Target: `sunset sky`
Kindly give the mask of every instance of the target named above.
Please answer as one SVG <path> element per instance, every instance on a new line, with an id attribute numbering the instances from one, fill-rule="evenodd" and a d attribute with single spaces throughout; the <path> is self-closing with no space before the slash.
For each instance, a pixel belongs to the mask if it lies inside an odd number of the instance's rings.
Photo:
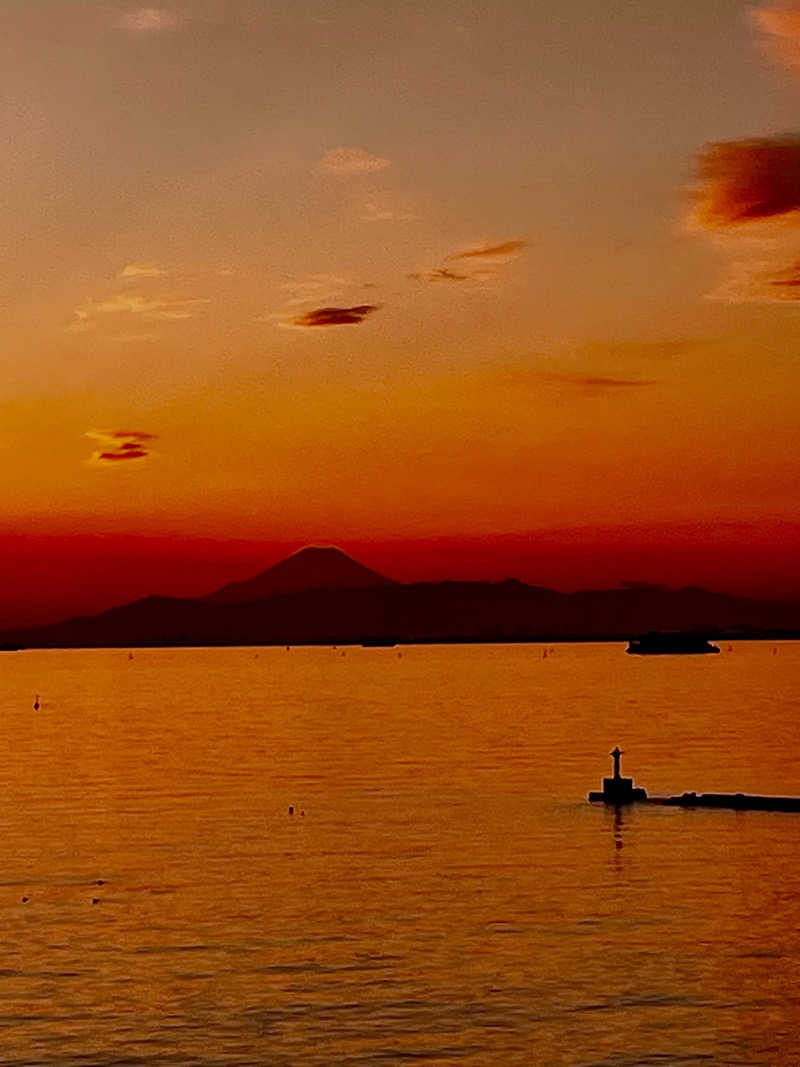
<path id="1" fill-rule="evenodd" d="M 563 588 L 647 578 L 774 595 L 800 594 L 800 351 L 800 4 L 749 6 L 736 0 L 595 2 L 589 0 L 474 2 L 194 0 L 153 7 L 111 0 L 4 0 L 0 19 L 2 396 L 0 438 L 1 623 L 160 591 L 197 593 L 262 568 L 305 542 L 340 544 L 397 577 L 519 577 Z"/>

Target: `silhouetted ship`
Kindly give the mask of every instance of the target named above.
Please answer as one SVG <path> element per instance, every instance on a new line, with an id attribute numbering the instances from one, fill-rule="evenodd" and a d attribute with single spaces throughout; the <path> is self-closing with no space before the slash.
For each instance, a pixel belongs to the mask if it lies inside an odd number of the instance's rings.
<path id="1" fill-rule="evenodd" d="M 648 655 L 671 654 L 714 654 L 720 651 L 718 647 L 711 644 L 704 635 L 690 632 L 660 632 L 652 631 L 637 638 L 631 639 L 626 651 L 630 654 Z"/>

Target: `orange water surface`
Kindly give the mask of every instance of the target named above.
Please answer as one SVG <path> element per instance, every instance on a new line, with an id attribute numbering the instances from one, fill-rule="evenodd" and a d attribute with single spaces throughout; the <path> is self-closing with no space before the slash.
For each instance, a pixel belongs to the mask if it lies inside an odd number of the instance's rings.
<path id="1" fill-rule="evenodd" d="M 260 1065 L 526 1064 L 565 1067 L 796 1065 L 800 1053 L 800 815 L 633 807 L 617 813 L 584 802 L 610 768 L 609 749 L 623 748 L 623 770 L 654 793 L 709 790 L 800 793 L 800 644 L 737 643 L 714 657 L 629 658 L 620 645 L 557 646 L 545 657 L 541 646 L 168 650 L 4 653 L 0 655 L 0 1058 L 3 1065 Z"/>

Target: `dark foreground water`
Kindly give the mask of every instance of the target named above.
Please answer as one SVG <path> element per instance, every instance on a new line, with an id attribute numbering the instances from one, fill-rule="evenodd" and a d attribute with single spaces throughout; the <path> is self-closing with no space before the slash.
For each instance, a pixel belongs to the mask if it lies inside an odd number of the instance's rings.
<path id="1" fill-rule="evenodd" d="M 617 742 L 625 751 L 622 766 L 653 793 L 694 789 L 800 793 L 800 645 L 752 643 L 714 657 L 638 659 L 617 646 L 559 646 L 545 660 L 540 646 L 379 649 L 197 650 L 34 652 L 0 655 L 0 1057 L 3 1065 L 298 1065 L 445 1064 L 622 1067 L 626 1065 L 797 1065 L 800 1056 L 800 815 L 638 808 L 618 814 L 583 802 L 611 765 L 607 753 Z"/>

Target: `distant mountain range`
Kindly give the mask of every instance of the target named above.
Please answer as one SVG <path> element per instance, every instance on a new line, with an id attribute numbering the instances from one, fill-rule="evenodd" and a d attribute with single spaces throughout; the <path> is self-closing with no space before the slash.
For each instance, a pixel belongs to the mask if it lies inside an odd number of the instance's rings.
<path id="1" fill-rule="evenodd" d="M 246 581 L 229 584 L 201 598 L 186 599 L 152 596 L 88 617 L 74 618 L 52 625 L 0 633 L 0 648 L 42 648 L 216 645 L 550 641 L 571 640 L 624 640 L 649 630 L 699 630 L 713 637 L 800 637 L 800 601 L 755 601 L 693 588 L 673 590 L 643 585 L 600 591 L 561 593 L 511 579 L 501 582 L 398 583 L 367 568 L 335 548 L 306 548 Z"/>

